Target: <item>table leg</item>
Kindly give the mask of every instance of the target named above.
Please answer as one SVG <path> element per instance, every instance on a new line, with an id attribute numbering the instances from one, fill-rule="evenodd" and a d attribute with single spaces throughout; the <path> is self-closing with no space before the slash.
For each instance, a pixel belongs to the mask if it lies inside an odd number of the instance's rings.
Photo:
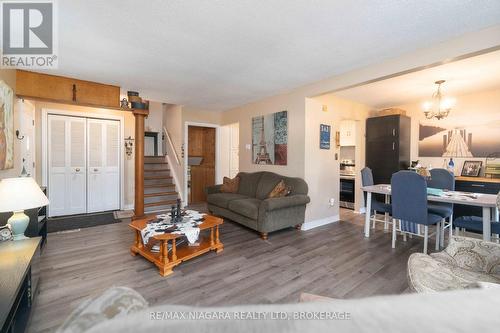
<path id="1" fill-rule="evenodd" d="M 384 215 L 384 222 L 385 220 L 384 227 L 384 231 L 387 231 L 388 229 L 389 213 L 386 212 Z M 389 195 L 386 194 L 385 197 L 385 203 L 388 204 L 390 203 Z"/>
<path id="2" fill-rule="evenodd" d="M 371 192 L 367 192 L 367 197 L 365 217 L 365 222 L 364 233 L 367 238 L 370 236 L 370 222 L 371 208 L 372 194 Z"/>
<path id="3" fill-rule="evenodd" d="M 173 262 L 177 260 L 176 251 L 176 239 L 172 239 L 172 260 Z"/>
<path id="4" fill-rule="evenodd" d="M 210 229 L 210 245 L 213 246 L 214 244 L 214 229 L 212 226 Z"/>
<path id="5" fill-rule="evenodd" d="M 491 218 L 490 213 L 491 215 L 490 207 L 483 207 L 483 240 L 486 241 L 491 241 Z"/>
<path id="6" fill-rule="evenodd" d="M 163 264 L 167 264 L 169 262 L 168 255 L 168 242 L 164 240 L 161 240 L 160 243 L 160 257 L 161 261 Z"/>
<path id="7" fill-rule="evenodd" d="M 130 250 L 132 256 L 135 256 L 137 253 L 137 249 L 142 249 L 143 247 L 141 234 L 139 230 L 135 230 L 135 236 L 134 245 Z"/>
<path id="8" fill-rule="evenodd" d="M 219 252 L 223 251 L 223 245 L 220 241 L 219 236 L 219 225 L 217 225 L 215 231 L 215 241 L 216 253 L 221 253 Z"/>

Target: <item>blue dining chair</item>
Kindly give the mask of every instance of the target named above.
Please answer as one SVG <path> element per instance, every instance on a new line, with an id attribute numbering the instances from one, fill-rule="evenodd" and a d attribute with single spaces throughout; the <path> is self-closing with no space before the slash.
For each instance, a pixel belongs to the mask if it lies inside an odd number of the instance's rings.
<path id="1" fill-rule="evenodd" d="M 392 232 L 392 248 L 395 248 L 396 240 L 396 225 L 399 220 L 399 231 L 412 235 L 421 236 L 420 225 L 424 225 L 424 245 L 423 252 L 427 253 L 428 246 L 429 230 L 429 225 L 436 225 L 436 250 L 439 250 L 439 234 L 442 217 L 435 214 L 429 213 L 427 201 L 427 184 L 425 179 L 416 173 L 411 171 L 400 171 L 392 175 L 391 182 L 392 206 L 393 227 Z"/>
<path id="2" fill-rule="evenodd" d="M 383 222 L 385 225 L 385 229 L 387 229 L 387 225 L 390 223 L 386 220 L 381 220 L 377 219 L 377 213 L 381 213 L 391 215 L 392 213 L 392 209 L 391 205 L 379 201 L 372 195 L 371 208 L 371 212 L 366 212 L 367 214 L 370 213 L 370 218 L 372 222 L 372 228 L 375 228 L 375 222 Z M 362 186 L 369 186 L 374 185 L 373 174 L 371 168 L 366 167 L 361 170 Z M 365 204 L 367 201 L 367 194 L 368 193 L 364 192 L 364 196 Z"/>
<path id="3" fill-rule="evenodd" d="M 456 235 L 459 235 L 461 229 L 483 233 L 483 222 L 482 217 L 476 216 L 463 216 L 458 218 L 453 221 L 453 225 L 456 229 Z M 500 230 L 500 221 L 491 221 L 491 233 L 496 235 L 497 241 L 499 240 Z M 500 191 L 497 196 L 497 207 L 500 211 Z"/>
<path id="4" fill-rule="evenodd" d="M 459 235 L 461 229 L 465 229 L 471 231 L 483 233 L 483 224 L 482 217 L 474 216 L 463 216 L 456 219 L 453 224 L 456 229 L 456 235 Z M 500 235 L 500 222 L 492 221 L 491 224 L 491 233 L 493 234 Z"/>
<path id="5" fill-rule="evenodd" d="M 444 247 L 444 233 L 446 228 L 449 228 L 449 235 L 451 239 L 453 228 L 453 204 L 447 203 L 432 202 L 428 204 L 428 209 L 430 213 L 441 216 L 443 219 L 441 225 L 440 240 L 440 244 Z M 437 188 L 437 189 L 453 191 L 455 190 L 455 179 L 453 174 L 445 169 L 438 168 L 432 169 L 430 171 L 431 178 L 427 180 L 427 186 L 431 188 Z M 448 219 L 448 223 L 446 223 L 446 219 Z"/>

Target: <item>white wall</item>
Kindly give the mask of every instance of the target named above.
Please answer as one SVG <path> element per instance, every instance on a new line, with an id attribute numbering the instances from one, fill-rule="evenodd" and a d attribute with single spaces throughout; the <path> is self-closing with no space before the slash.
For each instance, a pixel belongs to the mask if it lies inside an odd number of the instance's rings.
<path id="1" fill-rule="evenodd" d="M 158 155 L 163 155 L 162 148 L 162 138 L 161 140 L 162 135 L 163 115 L 163 104 L 160 102 L 156 102 L 150 101 L 149 106 L 149 114 L 145 121 L 145 131 L 152 132 L 158 132 L 157 142 L 158 150 Z M 155 150 L 151 147 L 151 151 Z M 147 147 L 144 148 L 147 150 Z"/>
<path id="2" fill-rule="evenodd" d="M 498 88 L 476 93 L 453 96 L 456 100 L 456 103 L 447 119 L 439 120 L 426 120 L 421 108 L 422 102 L 417 102 L 396 106 L 407 111 L 407 115 L 411 117 L 411 160 L 419 160 L 424 166 L 443 167 L 444 158 L 440 157 L 431 157 L 419 156 L 418 150 L 419 136 L 419 123 L 423 122 L 428 125 L 445 126 L 443 127 L 452 126 L 455 124 L 466 124 L 470 126 L 477 124 L 483 124 L 486 122 L 500 122 L 500 88 Z M 460 175 L 464 160 L 478 160 L 483 161 L 483 167 L 480 175 L 484 175 L 485 158 L 454 158 L 455 164 L 455 174 Z M 500 153 L 500 141 L 498 144 L 498 150 Z"/>
<path id="3" fill-rule="evenodd" d="M 365 122 L 371 110 L 368 106 L 338 97 L 333 94 L 327 94 L 306 100 L 306 128 L 305 179 L 309 186 L 311 202 L 306 213 L 306 221 L 333 220 L 339 216 L 340 170 L 340 150 L 335 144 L 335 132 L 339 131 L 340 120 L 357 120 L 356 150 L 355 154 L 356 166 L 356 177 L 355 210 L 359 211 L 364 205 L 363 194 L 359 187 L 361 182 L 360 171 L 365 166 Z M 331 150 L 319 149 L 319 134 L 320 124 L 331 125 Z M 330 205 L 329 201 L 332 197 L 335 201 L 334 206 Z M 327 105 L 327 112 L 323 111 L 323 105 Z"/>

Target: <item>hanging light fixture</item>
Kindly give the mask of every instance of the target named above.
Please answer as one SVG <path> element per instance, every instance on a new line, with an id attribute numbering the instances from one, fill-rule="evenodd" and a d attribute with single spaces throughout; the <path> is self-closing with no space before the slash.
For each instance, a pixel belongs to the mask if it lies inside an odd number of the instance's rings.
<path id="1" fill-rule="evenodd" d="M 429 119 L 435 118 L 439 120 L 447 117 L 449 114 L 454 103 L 452 99 L 448 98 L 444 98 L 441 91 L 441 86 L 446 80 L 439 80 L 434 83 L 438 86 L 436 92 L 432 96 L 432 101 L 423 103 L 423 111 L 426 118 Z"/>

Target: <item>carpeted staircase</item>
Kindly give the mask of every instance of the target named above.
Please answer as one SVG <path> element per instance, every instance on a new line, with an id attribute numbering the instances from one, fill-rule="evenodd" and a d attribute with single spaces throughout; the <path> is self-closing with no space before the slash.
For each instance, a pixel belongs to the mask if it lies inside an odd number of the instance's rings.
<path id="1" fill-rule="evenodd" d="M 170 170 L 167 162 L 165 156 L 146 156 L 144 160 L 144 205 L 145 213 L 149 213 L 161 211 L 169 210 L 172 205 L 176 204 L 176 199 L 179 197 L 173 179 L 170 175 Z"/>

